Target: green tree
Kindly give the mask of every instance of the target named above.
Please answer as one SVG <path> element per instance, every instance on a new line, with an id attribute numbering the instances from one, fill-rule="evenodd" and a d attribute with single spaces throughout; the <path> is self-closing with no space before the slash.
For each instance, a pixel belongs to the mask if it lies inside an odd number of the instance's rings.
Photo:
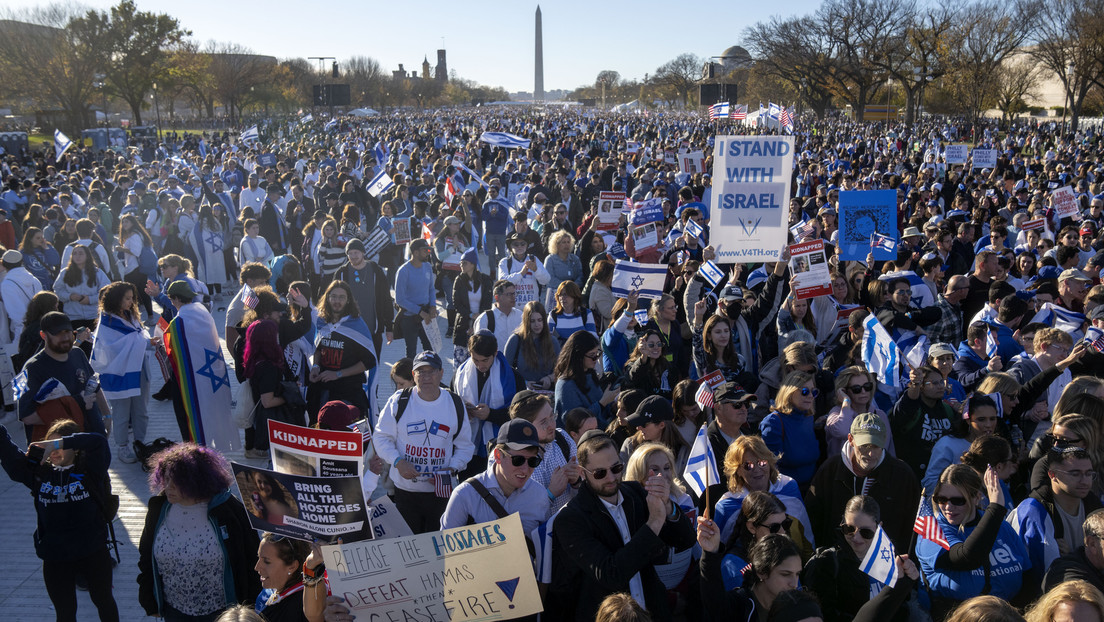
<path id="1" fill-rule="evenodd" d="M 108 60 L 105 73 L 112 92 L 130 105 L 135 124 L 142 125 L 141 114 L 145 99 L 155 82 L 168 77 L 169 71 L 166 61 L 169 57 L 169 47 L 180 42 L 189 32 L 181 29 L 177 20 L 169 15 L 139 11 L 132 0 L 123 0 L 107 12 L 91 10 L 71 22 L 68 27 L 103 32 L 106 36 L 106 52 Z"/>

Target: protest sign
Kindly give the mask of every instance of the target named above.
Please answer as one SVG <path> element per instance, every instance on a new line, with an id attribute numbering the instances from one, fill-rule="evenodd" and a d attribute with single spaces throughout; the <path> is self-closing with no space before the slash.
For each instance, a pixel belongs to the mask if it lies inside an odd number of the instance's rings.
<path id="1" fill-rule="evenodd" d="M 392 221 L 395 240 L 395 244 L 400 245 L 404 245 L 410 242 L 411 238 L 410 221 L 408 218 L 397 218 Z"/>
<path id="2" fill-rule="evenodd" d="M 663 220 L 663 210 L 662 206 L 663 200 L 659 198 L 652 198 L 634 204 L 629 216 L 629 224 L 636 226 L 640 226 L 649 223 L 659 222 Z"/>
<path id="3" fill-rule="evenodd" d="M 984 168 L 995 169 L 997 161 L 997 149 L 973 149 L 972 163 L 974 169 Z"/>
<path id="4" fill-rule="evenodd" d="M 274 154 L 270 153 L 266 153 L 258 156 L 257 161 L 260 166 L 269 167 L 275 167 L 277 162 L 277 158 Z"/>
<path id="5" fill-rule="evenodd" d="M 370 527 L 359 477 L 313 477 L 281 473 L 232 462 L 236 483 L 249 516 L 250 524 L 255 529 L 304 540 L 321 539 L 329 542 L 341 536 L 348 537 Z"/>
<path id="6" fill-rule="evenodd" d="M 366 259 L 372 260 L 378 256 L 380 252 L 390 244 L 390 235 L 381 228 L 377 226 L 370 231 L 363 241 L 365 249 L 365 255 Z"/>
<path id="7" fill-rule="evenodd" d="M 639 152 L 641 148 L 640 142 L 630 141 L 626 142 L 626 151 L 629 155 L 633 155 Z"/>
<path id="8" fill-rule="evenodd" d="M 436 620 L 459 622 L 471 620 L 511 619 L 539 613 L 543 609 L 519 516 L 515 513 L 500 520 L 441 531 L 396 538 L 364 541 L 322 547 L 332 595 L 341 597 L 356 619 L 373 621 Z"/>
<path id="9" fill-rule="evenodd" d="M 1030 220 L 1022 222 L 1021 230 L 1025 232 L 1031 230 L 1041 229 L 1045 230 L 1046 226 L 1046 220 L 1043 218 L 1039 218 L 1037 219 Z"/>
<path id="10" fill-rule="evenodd" d="M 677 153 L 673 150 L 664 150 L 664 163 L 673 165 L 678 163 Z"/>
<path id="11" fill-rule="evenodd" d="M 946 164 L 950 165 L 961 164 L 965 164 L 969 155 L 969 147 L 965 144 L 948 144 L 945 149 L 944 156 Z"/>
<path id="12" fill-rule="evenodd" d="M 794 281 L 794 295 L 797 300 L 808 299 L 823 295 L 828 295 L 832 293 L 831 280 L 825 250 L 824 240 L 818 239 L 812 241 L 789 246 L 790 252 L 790 268 Z"/>
<path id="13" fill-rule="evenodd" d="M 1072 187 L 1068 186 L 1062 186 L 1051 191 L 1051 201 L 1054 208 L 1059 219 L 1071 217 L 1076 217 L 1080 211 L 1076 196 Z"/>
<path id="14" fill-rule="evenodd" d="M 603 231 L 617 230 L 624 206 L 626 195 L 624 192 L 599 192 L 599 207 L 597 216 L 598 220 L 598 230 Z"/>
<path id="15" fill-rule="evenodd" d="M 359 432 L 326 430 L 302 427 L 277 421 L 269 420 L 268 425 L 271 457 L 274 470 L 287 474 L 325 477 L 360 476 L 363 471 L 363 453 L 362 436 Z"/>
<path id="16" fill-rule="evenodd" d="M 409 536 L 413 535 L 412 530 L 401 515 L 393 501 L 388 496 L 382 496 L 372 504 L 370 513 L 373 535 L 374 539 L 382 539 Z"/>
<path id="17" fill-rule="evenodd" d="M 634 240 L 635 251 L 638 252 L 656 247 L 658 244 L 658 234 L 656 228 L 656 223 L 652 222 L 639 226 L 632 227 L 632 233 Z"/>
<path id="18" fill-rule="evenodd" d="M 874 233 L 880 233 L 898 240 L 897 221 L 897 195 L 895 190 L 867 190 L 865 191 L 840 191 L 839 196 L 839 226 L 838 241 L 841 259 L 864 261 L 871 250 L 871 240 Z M 897 255 L 880 247 L 873 250 L 875 259 L 882 260 L 894 259 Z"/>
<path id="19" fill-rule="evenodd" d="M 794 136 L 721 136 L 716 139 L 713 158 L 715 175 L 710 226 L 712 243 L 715 247 L 717 261 L 723 263 L 777 261 L 788 239 L 788 210 L 794 153 Z"/>
<path id="20" fill-rule="evenodd" d="M 720 370 L 716 370 L 704 376 L 699 380 L 709 387 L 710 391 L 714 391 L 721 387 L 726 382 L 722 372 Z"/>
<path id="21" fill-rule="evenodd" d="M 691 175 L 705 171 L 705 159 L 702 151 L 693 151 L 679 155 L 679 162 L 680 172 Z"/>

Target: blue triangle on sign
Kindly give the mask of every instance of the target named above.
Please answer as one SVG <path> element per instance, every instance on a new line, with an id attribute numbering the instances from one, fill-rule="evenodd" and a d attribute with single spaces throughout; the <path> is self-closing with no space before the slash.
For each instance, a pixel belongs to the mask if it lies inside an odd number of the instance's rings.
<path id="1" fill-rule="evenodd" d="M 510 601 L 512 601 L 519 582 L 519 577 L 513 579 L 502 581 L 496 581 L 496 583 Z"/>

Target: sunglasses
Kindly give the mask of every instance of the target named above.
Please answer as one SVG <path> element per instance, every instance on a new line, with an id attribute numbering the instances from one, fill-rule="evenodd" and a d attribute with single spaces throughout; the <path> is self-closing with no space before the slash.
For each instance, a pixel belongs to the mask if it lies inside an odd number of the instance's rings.
<path id="1" fill-rule="evenodd" d="M 619 475 L 624 471 L 625 465 L 622 463 L 617 463 L 608 468 L 600 468 L 593 471 L 581 466 L 579 467 L 588 473 L 597 480 L 604 480 L 609 473 L 615 475 Z"/>
<path id="2" fill-rule="evenodd" d="M 844 535 L 849 536 L 853 534 L 857 531 L 862 538 L 866 540 L 872 540 L 875 535 L 875 530 L 868 528 L 862 528 L 844 523 L 840 523 L 839 527 Z"/>
<path id="3" fill-rule="evenodd" d="M 779 523 L 768 524 L 754 523 L 758 526 L 767 529 L 772 534 L 776 534 L 783 530 L 788 531 L 792 523 L 792 519 L 788 517 Z"/>
<path id="4" fill-rule="evenodd" d="M 932 497 L 932 501 L 938 506 L 951 505 L 957 507 L 962 507 L 966 505 L 967 501 L 964 497 L 949 497 L 938 495 Z"/>
<path id="5" fill-rule="evenodd" d="M 746 470 L 752 470 L 756 468 L 768 468 L 769 462 L 765 460 L 761 460 L 756 462 L 745 462 L 743 465 Z"/>
<path id="6" fill-rule="evenodd" d="M 851 393 L 869 392 L 873 390 L 874 386 L 872 382 L 868 382 L 861 385 L 850 385 L 848 388 Z"/>
<path id="7" fill-rule="evenodd" d="M 525 456 L 512 454 L 504 450 L 501 452 L 510 457 L 511 463 L 514 467 L 520 467 L 527 463 L 529 467 L 535 469 L 541 464 L 542 460 L 541 456 Z"/>
<path id="8" fill-rule="evenodd" d="M 800 390 L 800 394 L 805 397 L 812 395 L 814 398 L 819 396 L 819 390 L 815 388 L 811 389 L 807 387 L 802 387 Z"/>
<path id="9" fill-rule="evenodd" d="M 600 354 L 594 354 L 586 353 L 588 354 L 584 354 L 585 358 L 595 361 L 600 357 Z"/>

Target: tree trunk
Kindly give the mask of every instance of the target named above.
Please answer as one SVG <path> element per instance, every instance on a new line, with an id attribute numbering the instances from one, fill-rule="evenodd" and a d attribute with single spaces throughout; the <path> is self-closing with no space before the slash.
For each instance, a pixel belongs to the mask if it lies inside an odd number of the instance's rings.
<path id="1" fill-rule="evenodd" d="M 912 126 L 915 121 L 915 104 L 917 92 L 917 88 L 907 82 L 903 82 L 906 96 L 906 109 L 905 120 L 906 126 Z"/>
<path id="2" fill-rule="evenodd" d="M 134 120 L 134 126 L 142 126 L 141 111 L 141 100 L 136 101 L 136 102 L 129 99 L 125 99 L 131 109 Z"/>

